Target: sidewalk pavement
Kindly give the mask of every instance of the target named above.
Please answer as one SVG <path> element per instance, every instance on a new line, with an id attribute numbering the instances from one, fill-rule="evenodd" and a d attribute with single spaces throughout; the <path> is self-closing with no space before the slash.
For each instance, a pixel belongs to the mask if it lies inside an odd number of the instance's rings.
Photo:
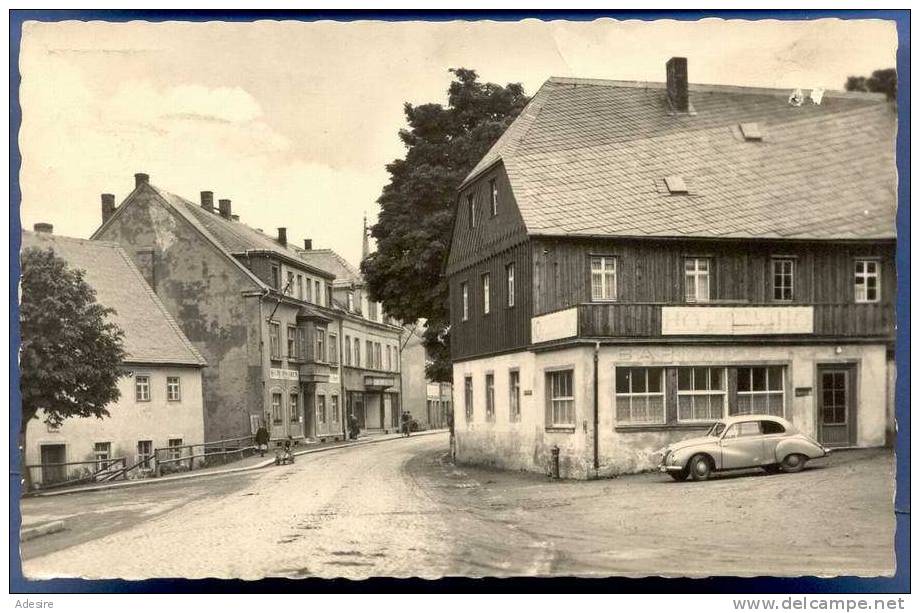
<path id="1" fill-rule="evenodd" d="M 22 497 L 44 497 L 83 492 L 98 491 L 128 487 L 150 485 L 167 482 L 248 471 L 264 468 L 273 465 L 275 461 L 275 449 L 269 449 L 263 458 L 257 454 L 237 461 L 217 466 L 161 477 L 130 480 L 56 490 L 40 491 L 27 494 Z M 357 440 L 335 441 L 323 443 L 306 443 L 306 449 L 295 449 L 294 455 L 297 456 L 375 443 L 402 438 L 401 433 L 391 433 L 387 434 L 361 434 Z M 411 436 L 421 436 L 448 432 L 448 428 L 416 432 Z M 297 447 L 304 447 L 303 443 Z"/>

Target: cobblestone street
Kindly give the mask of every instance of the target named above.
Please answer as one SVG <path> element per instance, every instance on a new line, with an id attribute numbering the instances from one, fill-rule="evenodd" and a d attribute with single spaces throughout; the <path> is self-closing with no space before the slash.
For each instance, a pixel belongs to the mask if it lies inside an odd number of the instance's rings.
<path id="1" fill-rule="evenodd" d="M 67 529 L 22 544 L 25 574 L 31 578 L 68 577 L 108 578 L 289 576 L 296 577 L 583 575 L 876 575 L 894 572 L 893 457 L 888 449 L 839 452 L 798 474 L 733 473 L 702 483 L 676 483 L 666 476 L 648 474 L 591 482 L 552 482 L 543 476 L 455 466 L 446 463 L 447 434 L 437 434 L 303 456 L 294 465 L 131 488 L 24 500 L 22 507 L 25 523 L 64 519 Z"/>

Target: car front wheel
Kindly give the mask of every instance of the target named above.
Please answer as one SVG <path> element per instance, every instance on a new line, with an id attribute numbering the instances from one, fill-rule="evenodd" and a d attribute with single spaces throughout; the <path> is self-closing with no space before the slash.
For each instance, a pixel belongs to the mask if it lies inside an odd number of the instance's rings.
<path id="1" fill-rule="evenodd" d="M 782 462 L 782 469 L 784 472 L 793 473 L 801 471 L 805 466 L 807 459 L 804 455 L 798 454 L 791 454 L 785 457 Z"/>
<path id="2" fill-rule="evenodd" d="M 691 458 L 689 465 L 690 475 L 694 481 L 704 481 L 709 478 L 711 471 L 711 465 L 708 457 L 704 455 L 700 454 Z"/>

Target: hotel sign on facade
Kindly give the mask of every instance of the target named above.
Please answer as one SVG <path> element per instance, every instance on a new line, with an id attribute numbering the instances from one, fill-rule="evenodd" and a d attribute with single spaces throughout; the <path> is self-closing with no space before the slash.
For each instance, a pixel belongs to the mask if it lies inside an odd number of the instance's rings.
<path id="1" fill-rule="evenodd" d="M 786 334 L 812 334 L 814 330 L 813 306 L 779 307 L 707 307 L 663 307 L 661 315 L 661 335 L 763 335 Z"/>

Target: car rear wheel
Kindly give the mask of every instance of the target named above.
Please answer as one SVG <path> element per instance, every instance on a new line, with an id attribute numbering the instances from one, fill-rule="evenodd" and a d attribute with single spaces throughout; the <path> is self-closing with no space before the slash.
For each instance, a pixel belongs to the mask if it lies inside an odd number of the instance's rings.
<path id="1" fill-rule="evenodd" d="M 689 469 L 690 475 L 694 481 L 704 481 L 709 478 L 712 468 L 709 458 L 701 453 L 692 457 L 689 463 Z"/>
<path id="2" fill-rule="evenodd" d="M 801 454 L 790 454 L 783 459 L 782 464 L 782 469 L 784 472 L 793 473 L 801 471 L 804 468 L 807 461 L 807 457 Z"/>
<path id="3" fill-rule="evenodd" d="M 685 469 L 681 470 L 671 470 L 667 473 L 676 481 L 684 481 L 688 475 L 688 471 Z"/>

